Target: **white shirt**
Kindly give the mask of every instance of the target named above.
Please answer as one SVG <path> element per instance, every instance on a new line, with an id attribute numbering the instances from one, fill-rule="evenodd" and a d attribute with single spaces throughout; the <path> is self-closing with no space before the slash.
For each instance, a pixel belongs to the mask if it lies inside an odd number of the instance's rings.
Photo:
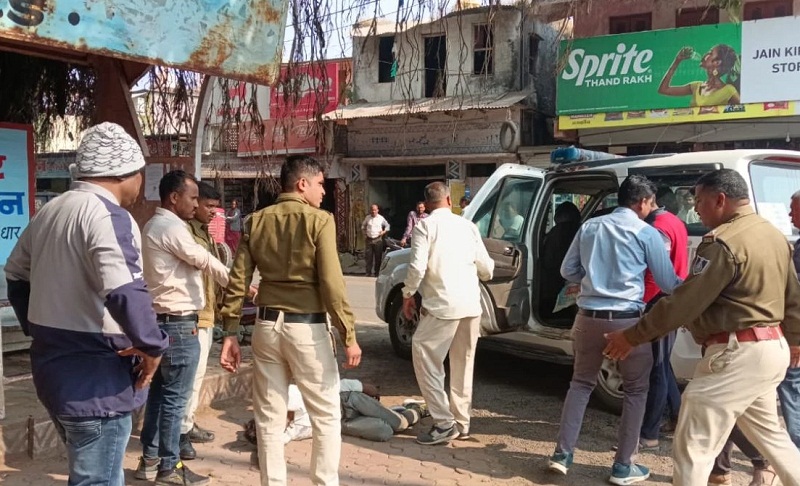
<path id="1" fill-rule="evenodd" d="M 185 221 L 169 210 L 157 208 L 156 213 L 144 227 L 143 259 L 144 263 L 144 277 L 154 301 L 154 310 L 158 313 L 181 315 L 195 313 L 204 308 L 205 302 L 202 272 L 208 273 L 220 286 L 226 287 L 228 280 L 228 271 L 225 265 L 194 240 Z"/>
<path id="2" fill-rule="evenodd" d="M 384 230 L 388 232 L 390 228 L 390 225 L 382 215 L 378 214 L 377 216 L 367 215 L 362 224 L 362 228 L 368 238 L 377 238 Z"/>
<path id="3" fill-rule="evenodd" d="M 479 278 L 485 281 L 491 279 L 495 263 L 489 256 L 476 226 L 468 220 L 456 215 L 448 208 L 441 208 L 433 211 L 428 218 L 420 221 L 413 230 L 411 261 L 402 294 L 407 297 L 419 291 L 422 296 L 422 306 L 436 318 L 450 320 L 481 315 Z"/>

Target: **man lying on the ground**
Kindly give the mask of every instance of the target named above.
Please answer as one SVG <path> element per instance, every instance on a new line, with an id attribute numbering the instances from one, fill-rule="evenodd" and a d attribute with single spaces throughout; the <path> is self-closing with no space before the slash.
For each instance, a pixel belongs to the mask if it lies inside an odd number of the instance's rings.
<path id="1" fill-rule="evenodd" d="M 353 379 L 342 379 L 340 397 L 343 410 L 342 419 L 342 434 L 373 441 L 387 441 L 396 433 L 401 432 L 416 424 L 422 418 L 428 416 L 427 407 L 424 402 L 413 400 L 406 400 L 403 406 L 388 408 L 381 404 L 378 387 Z M 285 443 L 295 440 L 303 440 L 311 437 L 311 425 L 299 389 L 294 385 L 289 386 L 287 425 L 284 436 Z M 245 427 L 245 436 L 252 444 L 256 442 L 255 428 L 252 419 Z"/>

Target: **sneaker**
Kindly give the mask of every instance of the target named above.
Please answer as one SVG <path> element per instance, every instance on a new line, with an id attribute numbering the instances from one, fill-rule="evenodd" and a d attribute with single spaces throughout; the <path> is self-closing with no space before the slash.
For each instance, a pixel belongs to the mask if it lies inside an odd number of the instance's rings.
<path id="1" fill-rule="evenodd" d="M 134 478 L 141 480 L 151 480 L 155 479 L 157 474 L 160 463 L 160 458 L 153 458 L 151 459 L 140 456 L 138 465 L 134 474 Z"/>
<path id="2" fill-rule="evenodd" d="M 211 484 L 211 478 L 206 476 L 202 476 L 192 472 L 180 462 L 171 470 L 163 471 L 159 471 L 155 479 L 155 485 L 174 486 L 205 486 Z"/>
<path id="3" fill-rule="evenodd" d="M 207 443 L 213 441 L 215 438 L 215 434 L 208 430 L 201 428 L 195 424 L 192 428 L 188 433 L 188 439 L 193 443 Z"/>
<path id="4" fill-rule="evenodd" d="M 776 483 L 776 474 L 772 468 L 773 467 L 768 467 L 764 469 L 754 469 L 753 473 L 753 477 L 751 482 L 748 486 L 771 486 Z"/>
<path id="5" fill-rule="evenodd" d="M 181 434 L 179 441 L 179 456 L 181 460 L 194 460 L 197 455 L 192 443 L 189 438 L 188 434 Z"/>
<path id="6" fill-rule="evenodd" d="M 425 445 L 432 445 L 446 443 L 450 441 L 459 435 L 459 434 L 454 424 L 445 428 L 441 428 L 435 425 L 427 432 L 421 432 L 417 437 L 416 442 Z"/>
<path id="7" fill-rule="evenodd" d="M 555 452 L 551 457 L 549 461 L 548 468 L 551 472 L 559 473 L 565 475 L 567 474 L 569 469 L 573 463 L 573 453 L 563 453 Z"/>
<path id="8" fill-rule="evenodd" d="M 724 474 L 718 474 L 712 473 L 709 477 L 708 482 L 708 486 L 732 486 L 732 479 L 730 473 Z"/>
<path id="9" fill-rule="evenodd" d="M 407 422 L 407 427 L 405 428 L 411 427 L 415 425 L 419 422 L 421 418 L 421 414 L 415 409 L 411 408 L 403 408 L 401 412 L 399 412 L 401 416 L 405 418 Z"/>
<path id="10" fill-rule="evenodd" d="M 425 418 L 431 416 L 427 405 L 424 400 L 406 399 L 403 403 L 403 407 L 410 409 L 415 409 L 419 413 L 421 418 Z"/>
<path id="11" fill-rule="evenodd" d="M 612 484 L 623 486 L 632 484 L 644 481 L 649 478 L 650 472 L 647 467 L 637 464 L 625 465 L 615 462 L 612 467 L 612 473 L 608 480 Z"/>

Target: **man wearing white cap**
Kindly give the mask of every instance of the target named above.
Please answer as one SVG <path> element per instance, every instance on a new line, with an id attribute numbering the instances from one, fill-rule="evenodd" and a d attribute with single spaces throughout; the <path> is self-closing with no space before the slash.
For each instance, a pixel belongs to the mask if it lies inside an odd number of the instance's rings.
<path id="1" fill-rule="evenodd" d="M 134 202 L 139 194 L 145 162 L 140 147 L 119 125 L 104 122 L 87 130 L 83 135 L 70 171 L 75 181 L 67 192 L 42 208 L 22 234 L 5 267 L 9 299 L 25 332 L 33 338 L 30 351 L 33 377 L 38 397 L 49 412 L 67 448 L 69 465 L 69 484 L 102 484 L 121 486 L 125 483 L 122 463 L 132 427 L 131 412 L 144 404 L 151 379 L 168 344 L 166 336 L 157 326 L 152 304 L 142 276 L 141 235 L 130 213 L 123 209 Z"/>

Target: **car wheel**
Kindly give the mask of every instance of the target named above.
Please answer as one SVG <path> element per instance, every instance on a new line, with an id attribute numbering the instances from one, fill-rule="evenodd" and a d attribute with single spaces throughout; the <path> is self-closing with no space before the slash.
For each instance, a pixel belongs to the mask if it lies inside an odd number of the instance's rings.
<path id="1" fill-rule="evenodd" d="M 594 393 L 599 400 L 608 410 L 617 414 L 621 414 L 624 394 L 623 389 L 623 380 L 617 363 L 605 358 L 598 376 L 598 380 Z"/>
<path id="2" fill-rule="evenodd" d="M 411 320 L 405 318 L 402 311 L 403 301 L 402 293 L 398 292 L 394 297 L 392 301 L 389 319 L 389 329 L 391 344 L 396 355 L 405 359 L 411 359 L 412 354 L 411 347 L 412 339 L 419 320 L 419 298 L 417 298 L 417 309 Z"/>

